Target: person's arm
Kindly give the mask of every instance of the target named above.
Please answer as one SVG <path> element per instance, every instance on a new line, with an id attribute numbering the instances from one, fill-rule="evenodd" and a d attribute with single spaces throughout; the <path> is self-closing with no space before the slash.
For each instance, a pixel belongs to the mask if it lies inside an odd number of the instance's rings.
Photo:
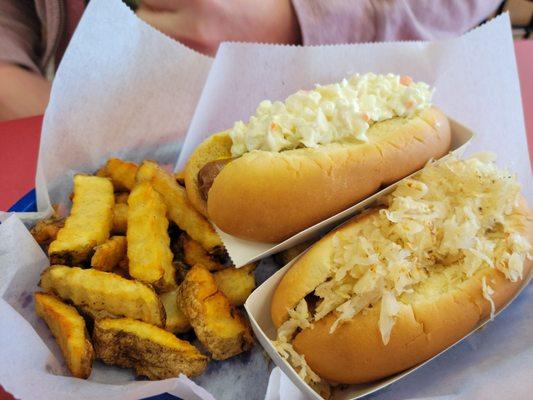
<path id="1" fill-rule="evenodd" d="M 502 0 L 335 0 L 292 0 L 300 25 L 304 44 L 324 44 L 403 40 L 428 40 L 441 39 L 459 35 L 474 27 L 496 10 Z"/>
<path id="2" fill-rule="evenodd" d="M 299 44 L 301 40 L 298 22 L 290 0 L 263 0 L 259 1 L 243 0 L 143 0 L 137 11 L 138 16 L 152 26 L 171 37 L 196 50 L 208 55 L 214 55 L 221 41 L 228 41 L 261 42 L 266 43 Z"/>
<path id="3" fill-rule="evenodd" d="M 34 2 L 29 0 L 0 0 L 0 120 L 19 118 L 43 113 L 49 98 L 50 84 L 41 74 L 37 60 L 40 43 L 40 25 L 35 10 Z"/>
<path id="4" fill-rule="evenodd" d="M 51 84 L 40 75 L 13 64 L 0 63 L 0 121 L 5 120 L 21 118 L 34 115 L 39 115 L 43 114 L 49 99 Z"/>

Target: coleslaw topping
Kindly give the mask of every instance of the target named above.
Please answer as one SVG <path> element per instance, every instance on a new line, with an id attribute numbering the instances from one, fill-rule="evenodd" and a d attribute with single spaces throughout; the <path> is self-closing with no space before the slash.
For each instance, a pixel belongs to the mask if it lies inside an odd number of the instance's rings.
<path id="1" fill-rule="evenodd" d="M 429 107 L 433 91 L 425 82 L 415 82 L 409 77 L 390 74 L 384 75 L 367 73 L 354 75 L 348 79 L 344 79 L 340 82 L 327 85 L 316 85 L 314 90 L 301 90 L 290 96 L 284 102 L 263 100 L 247 124 L 242 121 L 236 122 L 229 134 L 232 140 L 231 156 L 236 157 L 254 150 L 261 150 L 275 152 L 303 147 L 313 148 L 322 145 L 335 142 L 368 142 L 366 133 L 372 124 L 395 117 L 405 117 L 410 116 L 421 110 Z"/>

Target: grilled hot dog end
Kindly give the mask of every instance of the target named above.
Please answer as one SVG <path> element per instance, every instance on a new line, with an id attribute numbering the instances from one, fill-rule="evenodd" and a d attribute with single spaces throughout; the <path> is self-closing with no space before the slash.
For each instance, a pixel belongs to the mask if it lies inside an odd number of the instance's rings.
<path id="1" fill-rule="evenodd" d="M 200 169 L 197 176 L 198 178 L 198 186 L 201 196 L 203 200 L 207 201 L 209 191 L 215 179 L 220 172 L 225 166 L 227 164 L 233 160 L 231 157 L 226 159 L 221 159 L 209 162 Z"/>

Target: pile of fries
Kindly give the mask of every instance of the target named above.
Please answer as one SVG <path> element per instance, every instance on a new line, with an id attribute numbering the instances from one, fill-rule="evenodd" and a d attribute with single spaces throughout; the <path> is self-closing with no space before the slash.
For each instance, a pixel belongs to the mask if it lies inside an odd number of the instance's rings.
<path id="1" fill-rule="evenodd" d="M 179 174 L 172 175 L 152 161 L 144 161 L 141 165 L 112 158 L 94 175 L 75 175 L 71 213 L 66 219 L 55 215 L 36 224 L 32 231 L 33 236 L 49 256 L 51 266 L 42 273 L 39 285 L 43 292 L 35 293 L 35 310 L 43 318 L 57 341 L 72 375 L 81 378 L 90 377 L 94 358 L 101 359 L 104 363 L 133 369 L 136 375 L 155 380 L 178 376 L 181 372 L 190 377 L 203 373 L 210 359 L 225 360 L 250 349 L 254 342 L 249 324 L 239 308 L 255 287 L 254 264 L 237 269 L 232 266 L 220 239 L 208 221 L 190 205 Z M 192 332 L 198 340 L 199 348 L 184 338 L 183 333 L 191 340 Z"/>

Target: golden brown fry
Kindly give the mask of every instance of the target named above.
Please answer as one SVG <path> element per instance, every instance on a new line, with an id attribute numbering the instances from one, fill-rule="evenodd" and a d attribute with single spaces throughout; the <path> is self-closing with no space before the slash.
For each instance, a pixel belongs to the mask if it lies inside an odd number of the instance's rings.
<path id="1" fill-rule="evenodd" d="M 116 191 L 131 191 L 135 185 L 135 178 L 138 168 L 137 164 L 119 159 L 115 158 L 110 158 L 105 166 L 100 169 L 97 173 L 98 176 L 105 176 L 110 178 Z"/>
<path id="2" fill-rule="evenodd" d="M 107 364 L 116 365 L 127 368 L 134 368 L 136 376 L 145 376 L 152 380 L 176 377 L 181 373 L 191 377 L 199 375 L 204 371 L 207 365 L 208 358 L 200 353 L 197 348 L 188 342 L 178 338 L 171 333 L 146 323 L 127 318 L 119 319 L 105 319 L 95 321 L 93 339 L 97 357 Z"/>
<path id="3" fill-rule="evenodd" d="M 233 306 L 238 306 L 243 305 L 248 297 L 255 288 L 255 278 L 253 271 L 257 264 L 249 264 L 239 268 L 231 267 L 214 273 L 213 276 L 219 290 L 223 292 Z"/>
<path id="4" fill-rule="evenodd" d="M 129 196 L 129 192 L 121 192 L 119 193 L 115 193 L 115 204 L 127 204 L 127 201 Z"/>
<path id="5" fill-rule="evenodd" d="M 174 177 L 180 186 L 185 187 L 185 171 L 184 170 L 174 173 Z"/>
<path id="6" fill-rule="evenodd" d="M 204 268 L 195 265 L 188 273 L 178 290 L 178 304 L 187 316 L 200 342 L 211 352 L 213 359 L 220 360 L 227 359 L 251 348 L 254 342 L 248 322 L 238 310 L 232 306 L 226 296 L 218 290 L 212 274 Z"/>
<path id="7" fill-rule="evenodd" d="M 162 169 L 156 163 L 149 161 L 144 161 L 138 170 L 136 178 L 138 182 L 151 182 L 154 189 L 161 194 L 167 206 L 168 217 L 181 229 L 187 232 L 189 236 L 200 243 L 205 250 L 212 252 L 223 244 L 211 225 L 192 205 L 189 201 L 186 194 L 185 189 L 178 184 L 173 176 Z"/>
<path id="8" fill-rule="evenodd" d="M 274 255 L 273 258 L 277 265 L 281 267 L 287 265 L 290 261 L 296 257 L 309 247 L 315 241 L 309 240 L 302 243 L 296 245 L 292 247 Z"/>
<path id="9" fill-rule="evenodd" d="M 116 274 L 92 269 L 85 269 L 56 265 L 48 268 L 42 273 L 39 285 L 43 290 L 55 294 L 64 300 L 68 300 L 76 306 L 82 306 L 90 308 L 96 311 L 105 311 L 112 315 L 128 317 L 141 320 L 159 326 L 165 326 L 165 312 L 162 303 L 152 288 L 143 283 L 126 279 Z"/>
<path id="10" fill-rule="evenodd" d="M 216 271 L 224 269 L 226 267 L 220 263 L 212 256 L 196 241 L 192 239 L 187 235 L 182 235 L 182 241 L 183 259 L 185 263 L 192 267 L 193 266 L 199 264 L 210 271 Z"/>
<path id="11" fill-rule="evenodd" d="M 173 255 L 170 249 L 170 239 L 167 232 L 168 226 L 168 221 L 166 217 L 166 206 L 158 192 L 154 190 L 149 182 L 144 182 L 135 186 L 130 195 L 128 201 L 127 253 L 129 262 L 129 273 L 133 278 L 154 285 L 159 291 L 169 291 L 176 287 L 175 270 L 172 264 Z"/>
<path id="12" fill-rule="evenodd" d="M 90 318 L 93 322 L 96 320 L 107 318 L 118 318 L 122 316 L 117 316 L 108 312 L 104 310 L 97 310 L 87 306 L 76 306 L 77 309 L 81 315 L 85 318 Z M 91 326 L 89 326 L 90 331 L 91 330 Z"/>
<path id="13" fill-rule="evenodd" d="M 176 271 L 176 281 L 179 285 L 184 279 L 189 269 L 189 268 L 186 264 L 179 260 L 173 260 L 173 265 Z"/>
<path id="14" fill-rule="evenodd" d="M 74 179 L 74 198 L 70 216 L 66 219 L 64 227 L 59 230 L 57 237 L 50 245 L 48 251 L 52 263 L 64 263 L 68 265 L 73 265 L 83 263 L 89 260 L 95 246 L 103 243 L 108 239 L 112 224 L 113 218 L 114 197 L 112 184 L 108 179 L 94 176 L 76 175 Z"/>
<path id="15" fill-rule="evenodd" d="M 95 247 L 95 251 L 91 259 L 91 267 L 100 270 L 108 272 L 112 270 L 126 255 L 126 237 L 122 236 L 112 236 L 109 240 L 102 244 Z"/>
<path id="16" fill-rule="evenodd" d="M 170 332 L 177 334 L 184 333 L 190 330 L 191 326 L 189 321 L 187 317 L 179 307 L 177 303 L 177 294 L 178 290 L 176 289 L 166 293 L 161 294 L 160 298 L 165 308 L 166 316 L 166 322 L 165 329 Z"/>
<path id="17" fill-rule="evenodd" d="M 59 231 L 64 225 L 65 219 L 58 216 L 54 214 L 50 217 L 46 219 L 37 222 L 37 224 L 32 228 L 30 232 L 34 238 L 44 251 L 47 252 L 50 244 L 53 240 L 55 240 Z"/>
<path id="18" fill-rule="evenodd" d="M 117 270 L 121 270 L 125 272 L 129 275 L 129 261 L 126 255 L 124 258 L 120 260 L 115 269 Z"/>
<path id="19" fill-rule="evenodd" d="M 91 375 L 94 352 L 84 321 L 75 308 L 62 302 L 56 297 L 52 295 L 43 293 L 35 293 L 35 308 L 37 315 L 44 319 L 50 330 L 56 339 L 68 367 L 72 375 L 76 377 L 86 379 Z"/>
<path id="20" fill-rule="evenodd" d="M 113 219 L 112 232 L 115 234 L 126 234 L 127 230 L 128 206 L 127 204 L 120 203 L 115 205 L 113 211 Z"/>

